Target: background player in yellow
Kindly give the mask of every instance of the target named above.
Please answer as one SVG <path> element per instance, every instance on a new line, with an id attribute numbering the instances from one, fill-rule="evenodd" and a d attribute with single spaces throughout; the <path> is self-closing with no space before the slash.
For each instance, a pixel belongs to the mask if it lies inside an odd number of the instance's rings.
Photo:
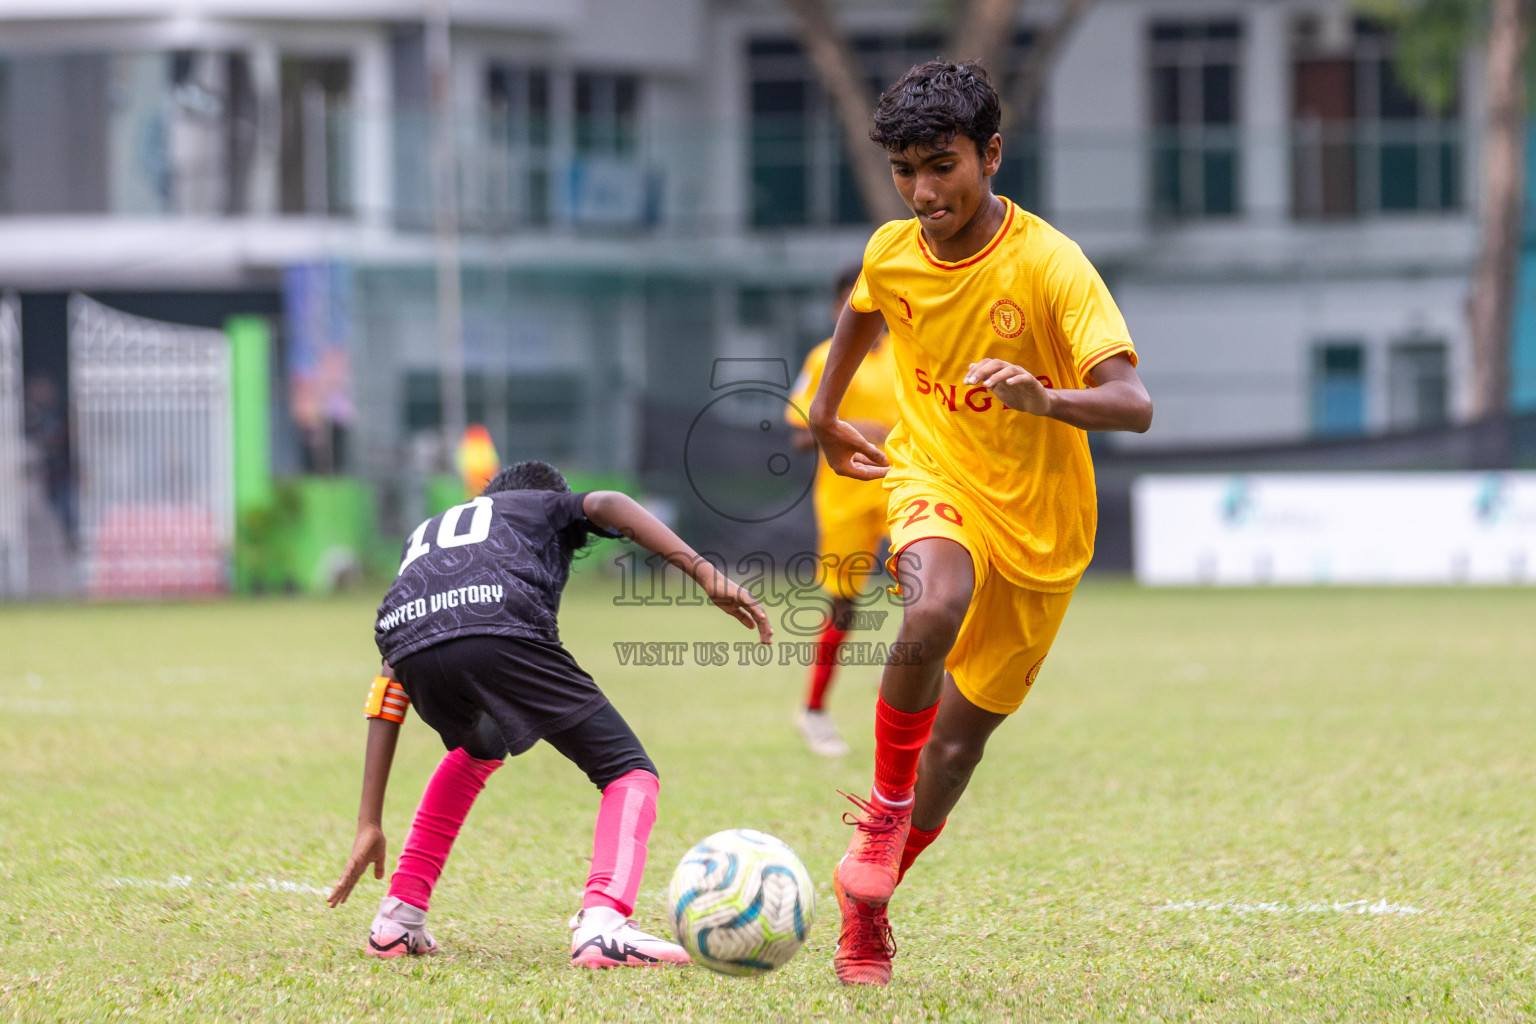
<path id="1" fill-rule="evenodd" d="M 892 562 L 907 602 L 899 637 L 920 654 L 887 663 L 877 704 L 875 782 L 834 879 L 843 924 L 833 965 L 845 984 L 887 984 L 894 947 L 885 907 L 903 873 L 938 834 L 981 759 L 988 737 L 1024 699 L 1052 643 L 1076 582 L 1090 559 L 1097 516 L 1093 474 L 1085 430 L 1148 430 L 1153 405 L 1135 370 L 1136 356 L 1126 325 L 1101 279 L 1076 244 L 1040 219 L 991 192 L 990 180 L 1003 159 L 998 95 L 979 65 L 930 62 L 913 68 L 881 97 L 870 138 L 888 150 L 895 186 L 916 217 L 881 226 L 868 242 L 861 278 L 838 324 L 809 420 L 831 468 L 859 479 L 883 478 L 889 494 Z M 862 359 L 888 324 L 896 365 L 900 421 L 881 450 L 838 414 L 840 402 Z"/>
<path id="2" fill-rule="evenodd" d="M 852 626 L 852 613 L 872 574 L 879 572 L 878 553 L 886 533 L 887 497 L 879 483 L 835 474 L 822 457 L 819 461 L 812 495 L 818 534 L 818 553 L 828 564 L 827 588 L 832 598 L 827 624 L 819 636 L 819 655 L 810 670 L 803 706 L 797 710 L 796 723 L 809 749 L 824 756 L 843 756 L 849 749 L 824 706 L 837 664 L 837 652 Z M 895 365 L 883 334 L 873 344 L 843 398 L 839 412 L 873 444 L 881 445 L 895 422 Z M 830 338 L 809 351 L 785 412 L 796 448 L 806 452 L 816 446 L 804 415 L 819 385 L 831 342 Z M 862 269 L 857 265 L 845 269 L 837 278 L 833 319 L 840 317 Z"/>

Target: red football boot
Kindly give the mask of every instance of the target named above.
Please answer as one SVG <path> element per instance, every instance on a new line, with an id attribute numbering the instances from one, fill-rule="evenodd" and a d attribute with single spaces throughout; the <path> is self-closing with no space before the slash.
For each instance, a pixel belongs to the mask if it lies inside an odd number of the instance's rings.
<path id="1" fill-rule="evenodd" d="M 911 823 L 912 810 L 910 805 L 902 811 L 893 811 L 877 803 L 844 793 L 860 810 L 861 814 L 845 813 L 844 822 L 857 826 L 849 847 L 836 869 L 835 878 L 849 896 L 860 902 L 883 904 L 889 901 L 898 881 L 901 857 Z"/>
<path id="2" fill-rule="evenodd" d="M 834 890 L 841 916 L 841 927 L 837 949 L 834 956 L 834 972 L 845 985 L 867 985 L 884 986 L 889 984 L 896 947 L 885 904 L 872 904 L 852 899 L 844 890 L 843 886 L 834 877 Z"/>

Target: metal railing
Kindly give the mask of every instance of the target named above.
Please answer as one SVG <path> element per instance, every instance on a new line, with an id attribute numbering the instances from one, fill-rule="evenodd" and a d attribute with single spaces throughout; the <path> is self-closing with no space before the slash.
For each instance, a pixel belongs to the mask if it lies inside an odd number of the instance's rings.
<path id="1" fill-rule="evenodd" d="M 72 434 L 80 493 L 80 544 L 83 581 L 90 596 L 105 598 L 140 597 L 217 593 L 225 590 L 233 527 L 233 485 L 229 346 L 222 332 L 154 321 L 125 314 L 77 294 L 69 302 L 69 340 Z"/>
<path id="2" fill-rule="evenodd" d="M 1463 129 L 1458 119 L 1415 119 L 1411 120 L 1299 121 L 1293 125 L 1291 167 L 1293 214 L 1299 219 L 1369 216 L 1382 213 L 1447 211 L 1464 206 L 1462 167 Z"/>
<path id="3" fill-rule="evenodd" d="M 837 132 L 795 116 L 761 115 L 730 124 L 683 120 L 644 124 L 597 149 L 579 119 L 520 119 L 482 108 L 459 116 L 454 126 L 461 230 L 473 235 L 562 230 L 628 236 L 657 230 L 697 234 L 740 230 L 823 229 L 864 224 L 861 204 Z M 1260 133 L 1240 125 L 1149 127 L 1131 132 L 1062 128 L 1013 136 L 994 190 L 1046 215 L 1129 225 L 1261 214 L 1304 221 L 1460 210 L 1468 207 L 1465 128 L 1455 119 L 1301 121 Z M 430 127 L 426 112 L 368 116 L 325 102 L 308 104 L 299 129 L 250 144 L 248 164 L 231 160 L 210 141 L 172 145 L 158 110 L 147 107 L 118 122 L 108 153 L 111 188 L 101 214 L 147 216 L 315 216 L 363 220 L 410 232 L 431 230 Z M 720 167 L 739 168 L 739 210 L 728 225 L 699 212 Z M 1250 169 L 1271 164 L 1261 177 L 1289 182 L 1281 198 L 1244 195 Z M 43 213 L 11 206 L 9 215 Z M 0 160 L 0 196 L 5 194 L 4 165 Z"/>

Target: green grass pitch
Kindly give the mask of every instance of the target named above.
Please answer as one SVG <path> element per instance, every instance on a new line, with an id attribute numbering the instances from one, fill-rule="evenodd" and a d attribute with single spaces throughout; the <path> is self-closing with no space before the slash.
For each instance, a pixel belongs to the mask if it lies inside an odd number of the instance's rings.
<path id="1" fill-rule="evenodd" d="M 637 918 L 664 930 L 663 894 L 673 865 L 694 841 L 723 827 L 752 826 L 780 836 L 800 853 L 819 885 L 819 918 L 805 949 L 788 967 L 758 980 L 720 977 L 697 968 L 599 974 L 569 970 L 566 920 L 579 903 L 597 795 L 573 767 L 542 746 L 500 771 L 469 819 L 431 911 L 443 955 L 412 963 L 367 961 L 359 950 L 383 884 L 367 878 L 349 905 L 331 912 L 320 899 L 341 865 L 353 831 L 364 731 L 360 705 L 372 670 L 371 595 L 320 602 L 269 600 L 186 606 L 0 608 L 0 1020 L 793 1021 L 809 1020 L 1530 1021 L 1536 1013 L 1536 590 L 1147 591 L 1105 580 L 1084 584 L 1031 699 L 1000 733 L 944 837 L 921 861 L 891 906 L 900 951 L 889 990 L 844 990 L 829 969 L 837 922 L 828 877 L 848 835 L 837 790 L 868 787 L 875 668 L 846 669 L 832 705 L 855 748 L 842 764 L 804 754 L 788 722 L 804 673 L 799 667 L 619 666 L 614 640 L 747 640 L 747 632 L 711 608 L 614 608 L 615 583 L 588 577 L 566 594 L 564 637 L 645 740 L 663 775 L 662 804 Z M 440 745 L 416 719 L 407 723 L 387 808 L 391 864 Z"/>

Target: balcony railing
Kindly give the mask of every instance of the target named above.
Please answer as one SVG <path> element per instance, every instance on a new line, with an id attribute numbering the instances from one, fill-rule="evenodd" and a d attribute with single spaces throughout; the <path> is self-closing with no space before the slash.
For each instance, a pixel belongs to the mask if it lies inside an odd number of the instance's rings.
<path id="1" fill-rule="evenodd" d="M 661 195 L 667 174 L 664 166 L 643 156 L 637 143 L 604 149 L 575 145 L 584 136 L 579 121 L 566 141 L 547 123 L 512 122 L 507 117 L 486 113 L 456 120 L 454 143 L 458 171 L 457 188 L 461 229 L 471 232 L 496 233 L 561 226 L 582 230 L 630 232 L 656 226 L 661 216 Z M 404 114 L 393 118 L 394 194 L 393 224 L 404 230 L 426 230 L 433 225 L 431 154 L 433 140 L 431 120 L 426 114 Z M 675 151 L 670 134 L 686 149 L 692 133 L 669 133 L 669 149 Z"/>
<path id="2" fill-rule="evenodd" d="M 529 123 L 482 110 L 454 122 L 459 224 L 465 233 L 495 235 L 556 230 L 623 236 L 653 231 L 822 230 L 863 225 L 862 207 L 835 132 L 814 137 L 786 119 L 751 118 L 735 126 L 678 120 L 584 146 L 580 123 Z M 1467 207 L 1464 130 L 1457 120 L 1298 122 L 1265 135 L 1235 125 L 1100 133 L 1069 129 L 1017 135 L 1008 142 L 995 190 L 1048 217 L 1119 228 L 1161 225 L 1164 221 L 1257 216 L 1313 221 L 1463 210 Z M 237 121 L 202 125 L 148 106 L 115 119 L 108 144 L 92 150 L 107 165 L 90 200 L 65 206 L 47 200 L 15 139 L 0 139 L 0 216 L 79 214 L 167 217 L 320 217 L 363 220 L 411 233 L 432 230 L 431 123 L 426 113 L 400 113 L 373 120 L 344 107 L 315 107 L 296 131 L 261 130 Z M 715 168 L 733 162 L 742 168 L 740 222 L 705 221 Z M 1256 163 L 1274 165 L 1259 177 L 1285 189 L 1277 195 L 1247 196 L 1242 189 Z M 739 161 L 721 161 L 721 148 L 740 147 Z"/>
<path id="3" fill-rule="evenodd" d="M 1415 119 L 1411 120 L 1299 121 L 1293 125 L 1291 170 L 1293 213 L 1298 219 L 1347 218 L 1397 212 L 1451 211 L 1463 207 L 1462 169 L 1463 132 L 1460 121 L 1450 119 Z"/>
<path id="4" fill-rule="evenodd" d="M 1158 127 L 1152 131 L 1151 190 L 1154 212 L 1160 218 L 1228 217 L 1241 211 L 1240 178 L 1242 154 L 1240 129 L 1231 125 L 1182 125 Z"/>

